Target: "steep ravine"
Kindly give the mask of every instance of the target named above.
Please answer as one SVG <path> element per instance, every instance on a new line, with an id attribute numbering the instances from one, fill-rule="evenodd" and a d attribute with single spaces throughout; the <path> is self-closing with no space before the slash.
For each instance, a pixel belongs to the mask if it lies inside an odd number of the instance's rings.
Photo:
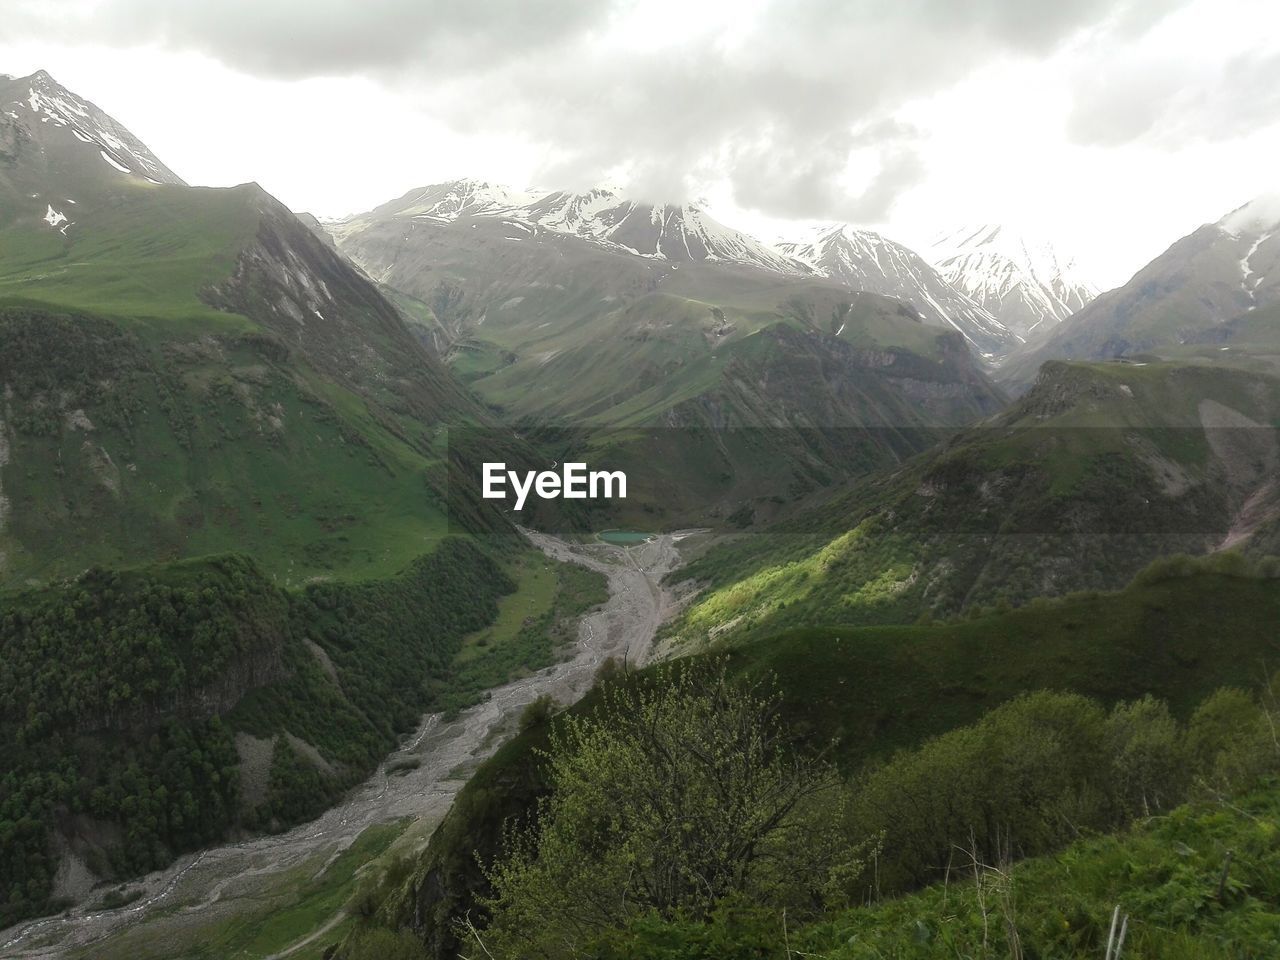
<path id="1" fill-rule="evenodd" d="M 663 577 L 680 564 L 677 532 L 627 549 L 603 544 L 577 545 L 543 534 L 529 533 L 530 540 L 552 558 L 581 564 L 608 577 L 609 601 L 580 620 L 578 639 L 570 658 L 492 691 L 488 699 L 447 722 L 439 715 L 426 716 L 418 730 L 363 784 L 318 819 L 277 836 L 255 838 L 182 857 L 172 865 L 128 885 L 143 892 L 135 902 L 114 910 L 95 909 L 103 891 L 99 890 L 61 915 L 22 923 L 0 933 L 0 958 L 49 958 L 69 956 L 145 924 L 148 943 L 161 943 L 180 929 L 231 917 L 285 874 L 320 856 L 326 864 L 350 845 L 366 828 L 410 817 L 435 822 L 444 815 L 465 780 L 457 778 L 459 768 L 470 769 L 491 754 L 514 730 L 519 713 L 534 699 L 546 693 L 562 703 L 573 703 L 591 689 L 599 664 L 610 657 L 636 664 L 647 660 L 657 628 L 674 610 L 674 599 L 662 584 Z M 386 768 L 408 758 L 418 760 L 418 768 L 390 776 Z"/>

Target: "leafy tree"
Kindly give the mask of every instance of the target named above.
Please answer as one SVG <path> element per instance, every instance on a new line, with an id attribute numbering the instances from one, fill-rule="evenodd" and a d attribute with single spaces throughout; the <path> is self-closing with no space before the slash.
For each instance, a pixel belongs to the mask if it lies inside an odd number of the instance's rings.
<path id="1" fill-rule="evenodd" d="M 1225 688 L 1217 691 L 1201 704 L 1189 723 L 1186 736 L 1187 748 L 1200 782 L 1211 790 L 1232 792 L 1248 786 L 1262 775 L 1280 768 L 1280 714 L 1257 703 L 1248 693 L 1234 688 Z"/>
<path id="2" fill-rule="evenodd" d="M 1148 695 L 1135 702 L 1118 704 L 1108 717 L 1106 733 L 1106 751 L 1110 755 L 1113 773 L 1112 787 L 1123 814 L 1149 816 L 1153 811 L 1172 805 L 1182 795 L 1186 785 L 1185 753 L 1179 729 L 1166 704 Z"/>
<path id="3" fill-rule="evenodd" d="M 777 696 L 727 680 L 722 664 L 710 668 L 669 667 L 645 685 L 606 685 L 600 710 L 588 716 L 567 715 L 552 730 L 546 754 L 551 791 L 532 822 L 508 828 L 505 855 L 486 870 L 494 894 L 482 902 L 493 916 L 482 938 L 494 956 L 567 957 L 606 930 L 620 928 L 638 915 L 701 918 L 735 897 L 805 911 L 848 897 L 869 845 L 850 839 L 837 772 L 823 758 L 795 753 L 777 714 Z"/>

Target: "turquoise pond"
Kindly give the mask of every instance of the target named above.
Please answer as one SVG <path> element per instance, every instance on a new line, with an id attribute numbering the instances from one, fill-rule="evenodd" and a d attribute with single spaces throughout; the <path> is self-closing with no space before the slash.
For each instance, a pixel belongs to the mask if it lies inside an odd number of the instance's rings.
<path id="1" fill-rule="evenodd" d="M 651 538 L 654 534 L 638 532 L 617 530 L 609 530 L 598 533 L 599 539 L 608 543 L 616 545 L 628 546 L 643 542 Z"/>

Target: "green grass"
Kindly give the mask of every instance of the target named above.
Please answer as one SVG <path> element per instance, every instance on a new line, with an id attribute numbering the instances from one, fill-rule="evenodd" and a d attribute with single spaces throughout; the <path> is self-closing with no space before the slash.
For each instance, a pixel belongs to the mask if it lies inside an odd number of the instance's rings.
<path id="1" fill-rule="evenodd" d="M 50 305 L 137 320 L 161 319 L 168 325 L 181 324 L 188 332 L 243 328 L 247 321 L 209 307 L 198 298 L 198 291 L 231 274 L 239 251 L 252 237 L 258 222 L 257 189 L 247 185 L 230 190 L 130 183 L 118 188 L 128 193 L 121 201 L 85 202 L 77 212 L 78 226 L 70 243 L 51 231 L 13 226 L 0 234 L 0 302 L 39 302 Z M 77 186 L 74 181 L 60 185 L 74 196 Z"/>
<path id="2" fill-rule="evenodd" d="M 0 535 L 0 588 L 54 580 L 95 564 L 115 566 L 238 550 L 250 551 L 282 585 L 300 585 L 320 577 L 378 578 L 392 575 L 435 546 L 446 531 L 443 451 L 434 427 L 453 413 L 463 423 L 479 409 L 419 346 L 391 307 L 257 185 L 218 189 L 152 184 L 115 175 L 91 150 L 58 171 L 57 194 L 76 200 L 66 237 L 23 215 L 0 216 L 0 379 L 15 392 L 4 413 L 14 450 L 2 484 L 15 518 Z M 42 171 L 20 165 L 5 177 L 19 212 L 32 194 L 48 192 Z M 324 316 L 295 291 L 299 284 L 325 290 Z M 429 309 L 405 300 L 413 322 L 430 324 Z"/>
<path id="3" fill-rule="evenodd" d="M 516 559 L 511 576 L 520 578 L 518 591 L 501 600 L 499 616 L 492 626 L 472 634 L 454 660 L 449 692 L 441 701 L 445 709 L 458 709 L 474 701 L 481 692 L 553 663 L 563 647 L 576 639 L 579 617 L 608 598 L 607 579 L 601 574 L 573 563 L 557 563 L 530 551 Z"/>
<path id="4" fill-rule="evenodd" d="M 841 960 L 913 960 L 1027 957 L 1096 960 L 1105 954 L 1113 910 L 1118 905 L 1130 920 L 1122 956 L 1127 960 L 1260 960 L 1280 954 L 1280 783 L 1274 783 L 1230 802 L 1189 804 L 1119 834 L 1083 840 L 1058 854 L 1028 860 L 1000 870 L 975 873 L 959 865 L 949 880 L 915 894 L 835 914 L 809 926 L 786 925 L 781 914 L 726 908 L 708 925 L 640 921 L 597 955 L 608 960 L 771 960 L 806 955 Z M 1232 864 L 1221 897 L 1218 890 L 1228 855 Z M 1021 953 L 1012 952 L 1010 931 L 1015 930 Z"/>
<path id="5" fill-rule="evenodd" d="M 239 550 L 250 551 L 280 585 L 296 586 L 318 577 L 380 578 L 392 575 L 434 548 L 448 528 L 442 502 L 427 480 L 442 469 L 373 416 L 368 403 L 311 371 L 280 369 L 250 340 L 233 339 L 214 349 L 201 349 L 180 338 L 158 344 L 141 340 L 109 320 L 0 310 L 0 371 L 13 390 L 12 463 L 3 473 L 3 490 L 13 509 L 0 546 L 10 555 L 0 585 L 18 585 L 70 575 L 92 564 L 116 566 Z M 71 411 L 80 409 L 92 429 L 68 428 Z M 67 406 L 40 419 L 28 411 L 49 410 L 53 393 Z"/>
<path id="6" fill-rule="evenodd" d="M 493 344 L 482 340 L 471 338 L 453 346 L 448 360 L 450 368 L 463 382 L 469 383 L 494 374 L 512 362 L 515 358 L 513 354 Z"/>
<path id="7" fill-rule="evenodd" d="M 559 587 L 556 563 L 538 552 L 528 551 L 503 566 L 517 585 L 516 591 L 503 597 L 498 603 L 498 616 L 491 626 L 468 636 L 454 661 L 460 667 L 483 656 L 492 647 L 501 647 L 515 640 L 527 624 L 545 617 L 555 601 Z"/>

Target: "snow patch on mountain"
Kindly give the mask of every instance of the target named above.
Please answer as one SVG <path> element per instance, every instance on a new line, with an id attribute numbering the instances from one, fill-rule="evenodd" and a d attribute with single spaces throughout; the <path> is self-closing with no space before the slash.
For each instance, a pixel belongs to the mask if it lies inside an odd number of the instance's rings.
<path id="1" fill-rule="evenodd" d="M 132 173 L 131 169 L 120 163 L 104 150 L 99 150 L 102 159 L 118 171 L 127 174 Z"/>
<path id="2" fill-rule="evenodd" d="M 1216 223 L 1222 242 L 1232 246 L 1240 253 L 1238 262 L 1241 288 L 1247 300 L 1246 312 L 1251 312 L 1275 299 L 1280 273 L 1280 242 L 1276 242 L 1280 236 L 1280 193 L 1262 196 L 1229 213 Z"/>
<path id="3" fill-rule="evenodd" d="M 523 207 L 520 213 L 532 224 L 551 232 L 574 236 L 639 256 L 677 263 L 703 261 L 747 264 L 787 274 L 805 273 L 804 267 L 755 238 L 723 224 L 712 217 L 701 203 L 656 204 L 628 199 L 618 189 L 606 186 L 579 193 L 560 191 L 549 192 Z"/>
<path id="4" fill-rule="evenodd" d="M 1226 215 L 1217 224 L 1223 231 L 1237 237 L 1258 236 L 1264 233 L 1274 233 L 1280 225 L 1280 194 L 1268 194 L 1255 199 Z"/>
<path id="5" fill-rule="evenodd" d="M 897 298 L 912 304 L 926 322 L 955 329 L 986 358 L 992 359 L 1006 354 L 1020 339 L 998 319 L 948 282 L 937 270 L 914 251 L 875 232 L 843 224 L 821 224 L 810 228 L 795 239 L 777 241 L 775 245 L 779 252 L 806 265 L 817 274 L 841 281 L 855 289 Z"/>
<path id="6" fill-rule="evenodd" d="M 1023 337 L 1055 326 L 1095 298 L 1099 292 L 1096 286 L 1081 276 L 1074 260 L 1061 255 L 1048 242 L 1034 242 L 1002 225 L 985 224 L 960 229 L 940 236 L 930 247 L 928 253 L 931 260 L 950 283 Z"/>
<path id="7" fill-rule="evenodd" d="M 447 222 L 451 222 L 463 216 L 492 216 L 514 211 L 535 199 L 536 195 L 514 190 L 501 185 L 470 178 L 429 186 L 411 192 L 396 202 L 399 206 L 398 215 Z"/>
<path id="8" fill-rule="evenodd" d="M 159 161 L 144 144 L 107 114 L 91 103 L 80 98 L 60 85 L 44 70 L 23 79 L 2 81 L 18 95 L 9 94 L 13 99 L 3 105 L 11 118 L 18 119 L 20 110 L 29 111 L 40 123 L 69 130 L 79 142 L 97 147 L 105 160 L 118 170 L 143 176 L 155 182 L 182 184 L 181 180 Z"/>
<path id="9" fill-rule="evenodd" d="M 703 260 L 749 264 L 784 273 L 806 273 L 806 268 L 751 236 L 718 223 L 700 204 L 651 204 L 628 199 L 615 187 L 603 186 L 579 193 L 563 191 L 519 191 L 482 180 L 464 179 L 418 188 L 391 202 L 335 227 L 334 234 L 340 236 L 370 219 L 388 218 L 451 223 L 463 218 L 498 218 L 509 231 L 505 238 L 514 241 L 537 239 L 547 233 L 574 236 L 623 253 L 676 263 Z"/>
<path id="10" fill-rule="evenodd" d="M 68 228 L 73 224 L 65 214 L 57 210 L 47 203 L 47 211 L 43 219 L 51 228 L 56 229 L 65 236 Z"/>

